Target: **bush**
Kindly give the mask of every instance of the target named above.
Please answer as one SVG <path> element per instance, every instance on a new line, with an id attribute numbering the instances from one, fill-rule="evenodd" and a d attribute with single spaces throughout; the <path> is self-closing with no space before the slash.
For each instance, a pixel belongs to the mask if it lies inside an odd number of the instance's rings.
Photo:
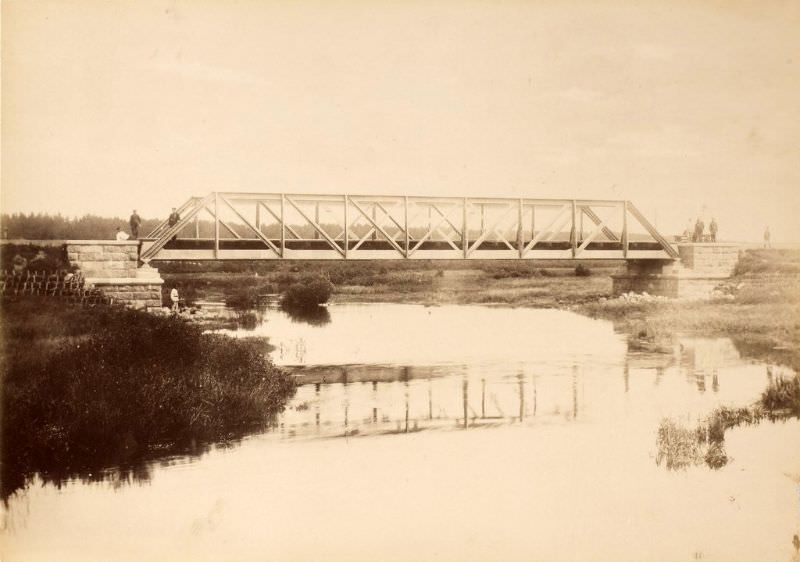
<path id="1" fill-rule="evenodd" d="M 52 246 L 20 245 L 8 244 L 0 247 L 0 258 L 2 262 L 2 269 L 7 270 L 15 268 L 22 270 L 54 272 L 62 269 L 72 271 L 77 268 L 70 265 L 67 258 L 65 246 Z"/>
<path id="2" fill-rule="evenodd" d="M 579 277 L 587 277 L 591 275 L 591 270 L 587 267 L 582 264 L 579 264 L 575 269 L 575 275 Z"/>
<path id="3" fill-rule="evenodd" d="M 226 295 L 225 300 L 226 306 L 241 311 L 250 310 L 256 308 L 259 302 L 259 292 L 257 288 L 253 287 L 247 287 L 245 288 L 237 289 L 233 293 Z"/>
<path id="4" fill-rule="evenodd" d="M 326 277 L 307 277 L 289 286 L 282 295 L 281 304 L 284 308 L 291 309 L 305 309 L 314 308 L 328 301 L 333 291 L 333 285 Z"/>

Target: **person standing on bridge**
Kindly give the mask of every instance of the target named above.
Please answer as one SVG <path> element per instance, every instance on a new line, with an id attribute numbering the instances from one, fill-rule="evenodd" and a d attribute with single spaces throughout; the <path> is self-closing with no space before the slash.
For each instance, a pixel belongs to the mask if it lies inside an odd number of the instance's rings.
<path id="1" fill-rule="evenodd" d="M 172 304 L 171 309 L 173 313 L 179 313 L 179 296 L 177 288 L 173 286 L 170 293 L 170 297 Z"/>
<path id="2" fill-rule="evenodd" d="M 718 230 L 718 226 L 716 221 L 713 217 L 709 225 L 710 241 L 714 242 L 718 241 L 716 239 Z"/>
<path id="3" fill-rule="evenodd" d="M 171 228 L 178 224 L 180 220 L 180 216 L 175 207 L 173 207 L 168 219 L 168 228 Z M 174 241 L 177 237 L 177 233 L 170 239 Z"/>
<path id="4" fill-rule="evenodd" d="M 771 236 L 769 226 L 766 227 L 763 237 L 764 239 L 764 248 L 771 248 Z"/>
<path id="5" fill-rule="evenodd" d="M 137 213 L 138 212 L 134 209 L 132 214 L 130 217 L 129 222 L 131 233 L 131 239 L 138 239 L 139 232 L 139 228 L 141 224 L 141 219 Z"/>
<path id="6" fill-rule="evenodd" d="M 696 242 L 703 242 L 703 235 L 705 226 L 701 218 L 698 218 L 695 224 L 694 234 L 693 241 Z"/>

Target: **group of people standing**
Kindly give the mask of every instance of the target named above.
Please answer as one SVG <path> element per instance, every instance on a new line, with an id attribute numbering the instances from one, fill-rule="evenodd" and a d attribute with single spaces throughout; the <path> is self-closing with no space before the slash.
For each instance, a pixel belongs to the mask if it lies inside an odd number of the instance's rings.
<path id="1" fill-rule="evenodd" d="M 134 209 L 129 219 L 130 235 L 119 227 L 116 228 L 116 240 L 121 241 L 131 239 L 135 240 L 138 239 L 140 226 L 142 221 L 136 210 Z"/>
<path id="2" fill-rule="evenodd" d="M 131 239 L 136 240 L 139 236 L 139 229 L 142 223 L 142 221 L 136 210 L 134 209 L 129 219 L 130 235 L 119 227 L 116 228 L 116 240 L 126 240 Z M 180 216 L 175 207 L 173 207 L 168 219 L 168 225 L 170 228 L 176 225 L 180 220 Z"/>
<path id="3" fill-rule="evenodd" d="M 705 224 L 699 216 L 694 224 L 693 232 L 690 232 L 689 226 L 684 233 L 685 238 L 694 242 L 716 242 L 717 240 L 718 225 L 714 217 L 712 219 L 708 227 L 708 235 L 705 234 Z"/>

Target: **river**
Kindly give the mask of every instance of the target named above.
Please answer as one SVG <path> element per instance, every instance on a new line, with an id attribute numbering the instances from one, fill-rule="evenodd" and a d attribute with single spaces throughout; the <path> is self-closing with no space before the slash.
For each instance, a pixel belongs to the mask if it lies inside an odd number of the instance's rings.
<path id="1" fill-rule="evenodd" d="M 138 478 L 84 478 L 55 484 L 35 482 L 14 494 L 3 509 L 2 560 L 401 560 L 790 560 L 797 554 L 791 539 L 800 529 L 800 422 L 794 420 L 735 428 L 725 434 L 727 465 L 715 470 L 701 464 L 674 471 L 657 462 L 656 432 L 663 417 L 692 427 L 718 405 L 744 406 L 753 402 L 780 368 L 742 359 L 728 339 L 681 338 L 671 354 L 634 351 L 611 324 L 563 311 L 475 306 L 430 307 L 394 304 L 340 304 L 303 320 L 271 308 L 261 312 L 256 327 L 227 332 L 235 336 L 269 336 L 273 361 L 293 371 L 302 384 L 272 429 L 198 455 L 153 460 Z"/>

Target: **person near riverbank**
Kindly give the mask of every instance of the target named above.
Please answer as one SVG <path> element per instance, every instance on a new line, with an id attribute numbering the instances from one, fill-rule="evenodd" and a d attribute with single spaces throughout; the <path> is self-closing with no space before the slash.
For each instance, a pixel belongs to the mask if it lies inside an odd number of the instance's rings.
<path id="1" fill-rule="evenodd" d="M 698 218 L 695 224 L 694 231 L 693 242 L 702 242 L 704 233 L 705 226 L 701 218 Z"/>
<path id="2" fill-rule="evenodd" d="M 177 288 L 173 286 L 170 293 L 170 297 L 172 304 L 171 309 L 173 313 L 179 313 L 179 294 Z"/>
<path id="3" fill-rule="evenodd" d="M 718 226 L 716 221 L 714 217 L 712 219 L 709 226 L 710 240 L 712 242 L 716 242 L 717 240 L 716 239 L 718 230 Z"/>
<path id="4" fill-rule="evenodd" d="M 131 233 L 131 239 L 138 239 L 139 232 L 139 228 L 141 224 L 141 219 L 136 210 L 134 209 L 132 214 L 130 217 L 129 222 Z"/>
<path id="5" fill-rule="evenodd" d="M 766 227 L 763 237 L 764 239 L 764 248 L 771 248 L 771 236 L 769 226 Z"/>
<path id="6" fill-rule="evenodd" d="M 129 239 L 129 235 L 119 227 L 117 227 L 116 230 L 116 235 L 115 237 L 117 241 L 124 241 Z"/>
<path id="7" fill-rule="evenodd" d="M 180 216 L 175 207 L 173 207 L 171 212 L 168 218 L 168 228 L 171 228 L 178 224 L 180 220 Z M 170 239 L 174 241 L 177 237 L 177 233 Z"/>

